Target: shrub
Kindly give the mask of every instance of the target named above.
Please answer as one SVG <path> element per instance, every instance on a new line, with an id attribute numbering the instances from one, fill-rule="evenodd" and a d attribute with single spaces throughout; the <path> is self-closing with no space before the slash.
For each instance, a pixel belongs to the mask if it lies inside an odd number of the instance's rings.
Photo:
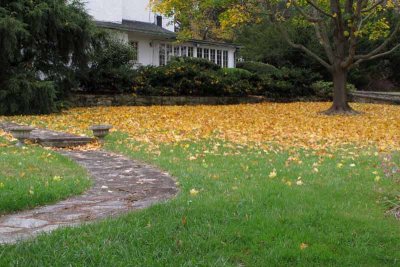
<path id="1" fill-rule="evenodd" d="M 322 98 L 327 100 L 331 100 L 333 97 L 333 82 L 321 81 L 317 81 L 311 85 L 312 90 L 314 91 L 316 95 Z M 349 84 L 349 82 L 346 86 L 347 91 L 350 92 L 354 91 L 357 89 L 356 88 L 353 84 Z"/>
<path id="2" fill-rule="evenodd" d="M 259 84 L 259 93 L 274 98 L 283 98 L 288 99 L 292 98 L 307 97 L 314 95 L 314 92 L 311 88 L 311 84 L 320 79 L 321 79 L 320 74 L 314 72 L 308 69 L 296 68 L 283 68 L 273 74 L 260 76 L 261 80 Z"/>
<path id="3" fill-rule="evenodd" d="M 81 85 L 85 91 L 94 92 L 109 92 L 118 93 L 127 92 L 131 90 L 133 82 L 135 76 L 134 63 L 132 60 L 135 52 L 132 46 L 121 41 L 111 35 L 107 35 L 99 38 L 103 38 L 91 52 L 89 69 L 80 76 Z"/>
<path id="4" fill-rule="evenodd" d="M 280 71 L 278 69 L 272 65 L 260 62 L 248 61 L 245 62 L 238 62 L 237 64 L 237 68 L 239 69 L 243 69 L 255 74 L 261 75 L 270 74 L 274 74 Z"/>
<path id="5" fill-rule="evenodd" d="M 168 65 L 160 67 L 143 67 L 139 69 L 134 84 L 134 90 L 136 94 L 141 95 L 179 96 L 183 95 L 188 96 L 242 96 L 252 94 L 257 91 L 254 89 L 257 88 L 258 76 L 248 71 L 240 69 L 222 69 L 217 65 L 204 59 L 190 58 L 174 58 Z"/>
<path id="6" fill-rule="evenodd" d="M 191 66 L 201 70 L 211 70 L 216 71 L 220 69 L 221 69 L 220 66 L 208 60 L 199 58 L 187 57 L 174 57 L 170 62 L 168 65 L 177 67 L 180 66 Z"/>
<path id="7" fill-rule="evenodd" d="M 243 69 L 222 69 L 218 66 L 204 59 L 188 58 L 175 58 L 168 65 L 160 67 L 143 67 L 139 69 L 134 84 L 134 92 L 139 95 L 180 96 L 180 95 L 199 96 L 227 96 L 262 95 L 278 99 L 287 99 L 313 96 L 314 92 L 311 88 L 311 84 L 321 79 L 320 75 L 308 69 L 292 68 L 287 68 L 277 69 L 273 67 L 274 71 L 270 73 L 262 72 L 262 75 Z"/>
<path id="8" fill-rule="evenodd" d="M 259 81 L 259 77 L 246 70 L 242 69 L 219 69 L 219 74 L 222 78 L 221 85 L 226 96 L 227 95 L 241 96 L 254 94 L 257 92 L 257 88 Z"/>
<path id="9" fill-rule="evenodd" d="M 56 111 L 56 90 L 53 82 L 49 81 L 41 81 L 29 76 L 27 73 L 22 73 L 14 76 L 0 87 L 0 114 L 6 115 L 33 114 L 47 114 Z"/>

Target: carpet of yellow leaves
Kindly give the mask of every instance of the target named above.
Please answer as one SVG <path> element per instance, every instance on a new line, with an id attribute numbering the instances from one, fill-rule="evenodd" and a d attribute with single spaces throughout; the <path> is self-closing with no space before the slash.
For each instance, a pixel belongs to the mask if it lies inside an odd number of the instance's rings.
<path id="1" fill-rule="evenodd" d="M 339 116 L 329 117 L 317 114 L 329 107 L 329 103 L 291 103 L 287 104 L 271 103 L 264 104 L 221 106 L 193 106 L 113 107 L 83 108 L 73 109 L 59 114 L 44 116 L 31 116 L 11 117 L 6 119 L 17 122 L 80 134 L 87 134 L 89 125 L 106 123 L 113 125 L 115 130 L 128 133 L 134 140 L 153 144 L 161 142 L 174 142 L 187 140 L 194 141 L 206 138 L 217 138 L 240 144 L 250 144 L 273 143 L 277 144 L 284 148 L 292 147 L 318 149 L 333 148 L 349 144 L 360 147 L 373 145 L 383 150 L 392 149 L 396 150 L 400 149 L 400 106 L 368 104 L 352 104 L 356 110 L 363 112 L 361 116 Z"/>

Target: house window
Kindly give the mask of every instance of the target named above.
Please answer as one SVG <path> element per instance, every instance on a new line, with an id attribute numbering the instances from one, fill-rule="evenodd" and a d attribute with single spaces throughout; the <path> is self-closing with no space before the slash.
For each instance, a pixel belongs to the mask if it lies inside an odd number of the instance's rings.
<path id="1" fill-rule="evenodd" d="M 166 65 L 166 45 L 164 44 L 160 44 L 159 57 L 159 65 L 162 66 Z"/>
<path id="2" fill-rule="evenodd" d="M 186 46 L 182 46 L 181 49 L 181 56 L 183 57 L 187 57 L 187 47 Z"/>
<path id="3" fill-rule="evenodd" d="M 223 67 L 226 68 L 228 67 L 228 51 L 224 50 L 226 51 L 223 51 Z"/>
<path id="4" fill-rule="evenodd" d="M 175 46 L 174 49 L 174 56 L 176 57 L 180 56 L 180 47 L 179 46 Z"/>
<path id="5" fill-rule="evenodd" d="M 222 67 L 222 51 L 221 50 L 217 50 L 217 65 L 218 65 Z"/>
<path id="6" fill-rule="evenodd" d="M 202 58 L 203 56 L 203 49 L 201 48 L 197 48 L 197 58 Z"/>
<path id="7" fill-rule="evenodd" d="M 192 47 L 188 47 L 188 57 L 193 57 L 194 55 L 194 48 Z"/>
<path id="8" fill-rule="evenodd" d="M 134 51 L 133 55 L 132 60 L 136 62 L 138 61 L 138 50 L 139 46 L 137 41 L 130 41 L 130 45 L 131 45 Z"/>
<path id="9" fill-rule="evenodd" d="M 206 49 L 205 47 L 204 52 L 204 56 L 203 54 L 204 58 L 205 59 L 209 60 L 209 49 Z"/>
<path id="10" fill-rule="evenodd" d="M 167 51 L 167 59 L 166 57 L 167 63 L 172 59 L 173 53 L 173 48 L 171 44 L 167 44 L 166 48 L 167 47 L 166 53 Z"/>
<path id="11" fill-rule="evenodd" d="M 210 52 L 210 61 L 214 63 L 216 62 L 215 58 L 216 54 L 216 50 L 215 49 L 211 49 Z"/>

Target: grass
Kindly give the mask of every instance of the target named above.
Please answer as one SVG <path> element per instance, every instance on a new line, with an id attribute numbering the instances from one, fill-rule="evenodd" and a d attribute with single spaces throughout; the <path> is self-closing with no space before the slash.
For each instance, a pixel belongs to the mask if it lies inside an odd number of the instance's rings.
<path id="1" fill-rule="evenodd" d="M 155 148 L 129 141 L 125 135 L 114 134 L 107 140 L 107 148 L 155 164 L 168 171 L 179 180 L 181 191 L 177 198 L 142 211 L 86 226 L 58 230 L 49 235 L 44 235 L 33 241 L 0 247 L 0 266 L 234 266 L 398 266 L 400 262 L 400 226 L 393 216 L 385 216 L 387 199 L 393 199 L 398 195 L 399 175 L 384 176 L 381 166 L 381 158 L 371 150 L 359 150 L 345 149 L 332 153 L 319 154 L 311 151 L 268 152 L 210 140 L 188 143 L 182 142 Z M 276 177 L 272 174 L 276 169 Z"/>
<path id="2" fill-rule="evenodd" d="M 41 205 L 55 202 L 73 195 L 81 194 L 91 183 L 85 170 L 70 160 L 53 152 L 35 146 L 31 146 L 24 148 L 18 148 L 14 146 L 9 146 L 5 139 L 0 137 L 0 215 L 21 210 L 32 208 Z"/>

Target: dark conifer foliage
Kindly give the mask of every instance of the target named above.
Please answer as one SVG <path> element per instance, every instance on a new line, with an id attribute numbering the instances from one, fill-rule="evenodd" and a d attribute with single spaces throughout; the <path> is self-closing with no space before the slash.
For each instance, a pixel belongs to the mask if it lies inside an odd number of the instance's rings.
<path id="1" fill-rule="evenodd" d="M 87 64 L 91 42 L 91 38 L 94 27 L 90 17 L 86 14 L 82 3 L 78 1 L 54 0 L 0 0 L 0 114 L 10 115 L 16 114 L 48 113 L 57 110 L 57 104 L 68 92 L 72 84 L 75 71 Z"/>

